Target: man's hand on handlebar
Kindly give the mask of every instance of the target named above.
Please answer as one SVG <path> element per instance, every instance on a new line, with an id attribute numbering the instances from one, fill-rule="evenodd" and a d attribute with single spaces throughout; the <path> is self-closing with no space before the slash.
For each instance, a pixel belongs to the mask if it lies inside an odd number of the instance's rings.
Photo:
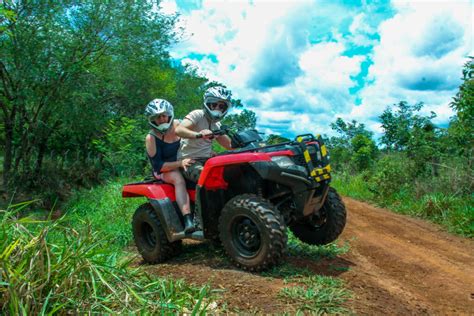
<path id="1" fill-rule="evenodd" d="M 212 131 L 207 129 L 203 129 L 205 130 L 201 130 L 197 135 L 196 133 L 196 138 L 210 139 L 211 140 L 215 138 L 216 136 L 220 136 L 225 134 L 225 131 L 223 130 L 216 130 Z"/>
<path id="2" fill-rule="evenodd" d="M 207 129 L 203 129 L 205 130 L 201 130 L 196 136 L 196 138 L 211 139 L 215 138 L 213 132 Z"/>

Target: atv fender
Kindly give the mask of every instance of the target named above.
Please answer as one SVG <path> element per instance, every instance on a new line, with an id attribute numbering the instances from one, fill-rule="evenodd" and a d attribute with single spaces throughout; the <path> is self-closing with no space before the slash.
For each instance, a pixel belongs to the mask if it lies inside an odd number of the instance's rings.
<path id="1" fill-rule="evenodd" d="M 183 225 L 177 212 L 178 212 L 173 203 L 168 197 L 163 199 L 149 199 L 149 202 L 152 206 L 155 211 L 166 234 L 167 238 L 169 242 L 173 242 L 185 238 L 189 238 L 197 240 L 204 240 L 204 236 L 202 231 L 196 231 L 191 234 L 185 234 Z"/>
<path id="2" fill-rule="evenodd" d="M 175 191 L 173 186 L 169 184 L 161 183 L 137 183 L 135 184 L 128 184 L 123 186 L 122 197 L 146 197 L 150 199 L 163 199 L 167 198 L 171 200 L 171 201 L 175 201 Z"/>
<path id="3" fill-rule="evenodd" d="M 168 197 L 163 199 L 149 199 L 150 203 L 154 209 L 167 236 L 169 243 L 183 238 L 183 226 L 172 202 Z"/>
<path id="4" fill-rule="evenodd" d="M 122 197 L 126 198 L 129 197 L 146 197 L 150 199 L 161 199 L 168 198 L 173 202 L 176 200 L 175 195 L 175 190 L 173 185 L 164 183 L 147 183 L 139 182 L 141 183 L 126 184 L 123 188 L 122 193 Z M 195 198 L 195 189 L 189 189 L 188 187 L 187 191 L 189 195 L 190 200 L 194 202 Z"/>
<path id="5" fill-rule="evenodd" d="M 322 186 L 318 183 L 312 182 L 310 181 L 302 175 L 290 170 L 285 170 L 279 167 L 275 164 L 271 164 L 263 162 L 252 162 L 250 164 L 260 176 L 263 179 L 284 185 L 290 188 L 294 195 L 294 200 L 297 209 L 302 211 L 296 216 L 301 217 L 308 216 L 321 208 L 324 202 L 324 199 L 327 193 L 328 187 L 326 186 Z"/>

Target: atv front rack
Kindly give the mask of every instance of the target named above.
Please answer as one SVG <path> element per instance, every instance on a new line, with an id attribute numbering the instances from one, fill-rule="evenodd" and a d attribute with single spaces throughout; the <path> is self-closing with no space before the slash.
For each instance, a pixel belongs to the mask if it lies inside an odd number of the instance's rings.
<path id="1" fill-rule="evenodd" d="M 317 134 L 316 138 L 311 134 L 304 134 L 296 137 L 296 140 L 299 144 L 302 150 L 304 158 L 309 170 L 310 175 L 314 178 L 316 182 L 321 182 L 327 180 L 331 178 L 330 174 L 331 168 L 328 159 L 327 150 L 322 139 L 321 135 Z M 317 142 L 319 144 L 319 148 L 321 153 L 321 157 L 322 163 L 325 166 L 321 168 L 314 167 L 313 160 L 311 156 L 309 150 L 307 146 Z"/>

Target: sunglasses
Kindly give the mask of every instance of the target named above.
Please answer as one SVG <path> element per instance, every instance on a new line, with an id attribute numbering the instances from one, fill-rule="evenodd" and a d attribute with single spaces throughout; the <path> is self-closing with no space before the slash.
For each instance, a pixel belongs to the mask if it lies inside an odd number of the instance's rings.
<path id="1" fill-rule="evenodd" d="M 216 103 L 209 103 L 207 104 L 211 110 L 215 110 L 218 109 L 224 111 L 228 108 L 227 104 L 223 102 L 220 102 Z"/>

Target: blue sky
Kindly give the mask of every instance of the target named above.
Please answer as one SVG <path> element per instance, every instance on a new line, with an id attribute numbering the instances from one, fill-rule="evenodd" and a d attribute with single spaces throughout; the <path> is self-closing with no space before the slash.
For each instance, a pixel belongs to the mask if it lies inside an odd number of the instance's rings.
<path id="1" fill-rule="evenodd" d="M 308 132 L 332 135 L 329 124 L 339 117 L 348 120 L 354 119 L 364 124 L 378 136 L 381 131 L 378 117 L 386 107 L 404 100 L 410 103 L 425 102 L 425 113 L 433 111 L 438 115 L 434 122 L 440 126 L 445 126 L 453 114 L 449 105 L 460 83 L 462 67 L 469 55 L 474 55 L 473 40 L 474 7 L 471 1 L 367 1 L 302 1 L 257 1 L 164 0 L 160 5 L 165 13 L 180 13 L 179 26 L 185 28 L 183 40 L 171 48 L 171 56 L 182 63 L 191 65 L 208 78 L 224 83 L 243 104 L 258 115 L 257 127 L 262 131 L 290 137 Z"/>

